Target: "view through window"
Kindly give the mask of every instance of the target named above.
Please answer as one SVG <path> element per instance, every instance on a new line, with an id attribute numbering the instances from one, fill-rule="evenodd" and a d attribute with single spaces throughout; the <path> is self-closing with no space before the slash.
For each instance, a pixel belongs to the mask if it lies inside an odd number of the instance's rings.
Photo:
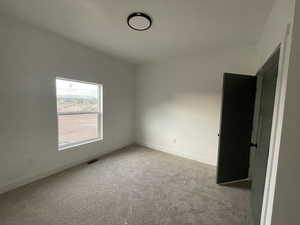
<path id="1" fill-rule="evenodd" d="M 56 82 L 57 109 L 58 125 L 58 136 L 59 148 L 60 150 L 68 147 L 98 140 L 102 138 L 102 103 L 101 99 L 102 91 L 102 86 L 97 84 L 71 80 L 57 77 Z"/>

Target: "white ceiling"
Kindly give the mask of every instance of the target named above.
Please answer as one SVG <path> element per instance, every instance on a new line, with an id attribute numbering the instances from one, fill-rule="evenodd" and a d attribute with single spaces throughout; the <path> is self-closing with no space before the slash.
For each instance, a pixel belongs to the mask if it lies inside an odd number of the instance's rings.
<path id="1" fill-rule="evenodd" d="M 228 47 L 236 45 L 255 44 L 259 38 L 274 0 L 0 0 L 0 11 L 17 17 L 32 24 L 51 30 L 68 38 L 97 49 L 122 58 L 134 63 L 140 63 L 154 61 L 179 55 L 193 54 L 206 51 L 213 48 Z M 134 31 L 129 29 L 126 23 L 127 16 L 133 11 L 142 11 L 147 13 L 153 18 L 153 25 L 150 30 L 143 32 Z"/>

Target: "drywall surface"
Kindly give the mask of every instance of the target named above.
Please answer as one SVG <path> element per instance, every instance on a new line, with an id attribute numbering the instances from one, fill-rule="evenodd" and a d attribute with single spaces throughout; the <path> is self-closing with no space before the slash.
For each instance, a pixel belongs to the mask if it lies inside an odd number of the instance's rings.
<path id="1" fill-rule="evenodd" d="M 273 122 L 268 166 L 267 173 L 265 190 L 263 208 L 261 221 L 261 225 L 268 225 L 276 223 L 277 219 L 273 218 L 277 212 L 273 212 L 274 196 L 276 184 L 277 167 L 280 163 L 279 154 L 283 149 L 281 145 L 281 139 L 283 120 L 284 111 L 289 70 L 289 63 L 291 48 L 291 41 L 293 37 L 293 25 L 295 4 L 295 0 L 275 0 L 271 12 L 265 25 L 264 31 L 258 45 L 257 56 L 257 68 L 261 67 L 280 44 L 281 46 L 281 52 L 277 88 L 275 102 Z M 295 224 L 286 222 L 280 224 Z"/>
<path id="2" fill-rule="evenodd" d="M 216 166 L 218 149 L 218 136 L 220 120 L 222 81 L 224 72 L 228 72 L 246 74 L 255 74 L 255 46 L 244 46 L 244 47 L 232 50 L 225 49 L 217 52 L 210 52 L 204 55 L 173 59 L 164 62 L 140 66 L 137 70 L 137 88 L 136 137 L 137 143 L 148 147 L 167 152 Z"/>
<path id="3" fill-rule="evenodd" d="M 134 86 L 135 79 L 133 66 L 119 60 L 87 48 L 76 43 L 62 38 L 49 32 L 37 29 L 6 17 L 0 17 L 0 115 L 1 120 L 0 127 L 0 191 L 4 191 L 16 186 L 26 183 L 35 179 L 55 172 L 96 156 L 109 152 L 127 145 L 133 143 L 133 115 L 135 101 Z M 103 84 L 104 98 L 104 140 L 59 152 L 58 146 L 55 86 L 55 76 Z"/>
<path id="4" fill-rule="evenodd" d="M 270 14 L 264 26 L 264 30 L 257 46 L 257 65 L 258 69 L 263 66 L 266 61 L 279 45 L 284 38 L 285 33 L 287 24 L 292 23 L 293 20 L 295 0 L 275 0 Z"/>
<path id="5" fill-rule="evenodd" d="M 281 141 L 279 156 L 274 202 L 272 221 L 272 225 L 279 225 L 284 224 L 295 225 L 299 224 L 299 211 L 300 193 L 299 195 L 300 185 L 299 173 L 300 167 L 300 157 L 299 144 L 300 136 L 299 129 L 300 121 L 299 117 L 300 113 L 299 98 L 300 93 L 299 89 L 300 85 L 300 79 L 299 75 L 300 69 L 299 61 L 300 55 L 300 46 L 299 42 L 300 38 L 300 6 L 299 2 L 296 2 L 295 14 L 293 30 L 292 43 L 289 65 L 289 69 L 287 83 L 286 97 L 283 121 Z"/>

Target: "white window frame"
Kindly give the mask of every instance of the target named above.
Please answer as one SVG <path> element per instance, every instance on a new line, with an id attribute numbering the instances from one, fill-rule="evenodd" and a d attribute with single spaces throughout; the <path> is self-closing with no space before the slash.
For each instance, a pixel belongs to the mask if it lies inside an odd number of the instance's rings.
<path id="1" fill-rule="evenodd" d="M 77 80 L 61 77 L 56 77 L 55 81 L 56 105 L 57 109 L 56 108 L 57 116 L 57 136 L 58 150 L 60 151 L 71 148 L 103 140 L 103 85 L 101 84 L 96 83 Z M 59 113 L 58 111 L 57 93 L 56 80 L 62 80 L 75 82 L 87 84 L 96 85 L 98 88 L 98 94 L 97 92 L 98 98 L 98 111 L 96 112 L 73 112 Z M 70 144 L 59 145 L 59 133 L 58 129 L 59 129 L 58 124 L 59 116 L 64 115 L 79 115 L 82 114 L 97 114 L 97 122 L 98 120 L 97 127 L 98 137 L 78 142 L 68 143 Z"/>

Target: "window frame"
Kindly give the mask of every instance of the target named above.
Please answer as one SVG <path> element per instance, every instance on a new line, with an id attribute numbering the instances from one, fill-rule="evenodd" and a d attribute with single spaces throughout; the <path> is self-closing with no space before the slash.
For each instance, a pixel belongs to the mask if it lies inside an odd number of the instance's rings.
<path id="1" fill-rule="evenodd" d="M 103 140 L 103 85 L 98 83 L 82 81 L 68 78 L 60 77 L 57 76 L 55 79 L 55 89 L 56 109 L 57 129 L 57 135 L 58 151 L 60 151 L 87 144 Z M 61 80 L 74 82 L 86 84 L 96 85 L 98 88 L 98 94 L 97 92 L 98 100 L 98 108 L 97 112 L 62 112 L 64 113 L 58 112 L 57 90 L 56 82 L 57 80 Z M 93 138 L 77 142 L 70 143 L 62 145 L 59 144 L 59 116 L 68 115 L 80 115 L 82 114 L 96 114 L 97 116 L 97 134 L 98 132 L 97 138 Z"/>

